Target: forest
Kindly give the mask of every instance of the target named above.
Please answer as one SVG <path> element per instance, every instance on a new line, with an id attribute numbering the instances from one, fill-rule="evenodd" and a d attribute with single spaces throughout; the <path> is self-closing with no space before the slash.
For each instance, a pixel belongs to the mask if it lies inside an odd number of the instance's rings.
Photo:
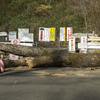
<path id="1" fill-rule="evenodd" d="M 96 34 L 100 35 L 99 30 L 100 32 L 100 1 L 98 0 L 0 0 L 0 31 L 17 31 L 19 27 L 20 28 L 29 28 L 30 26 L 30 32 L 35 34 L 36 38 L 38 36 L 39 28 L 40 27 L 47 27 L 47 28 L 51 27 L 55 27 L 56 29 L 56 36 L 59 36 L 59 28 L 62 27 L 73 27 L 73 33 L 88 33 L 86 32 L 92 33 L 94 30 Z"/>

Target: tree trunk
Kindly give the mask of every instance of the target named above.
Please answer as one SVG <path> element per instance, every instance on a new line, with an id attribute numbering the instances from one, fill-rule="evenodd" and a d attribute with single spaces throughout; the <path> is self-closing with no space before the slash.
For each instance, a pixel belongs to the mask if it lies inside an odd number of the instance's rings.
<path id="1" fill-rule="evenodd" d="M 11 60 L 7 59 L 9 60 L 4 60 L 4 64 L 6 68 L 13 67 L 24 66 L 28 66 L 28 68 L 31 68 L 36 66 L 40 66 L 45 65 L 43 66 L 47 65 L 46 66 L 53 64 L 53 60 L 52 57 L 46 56 L 42 56 L 38 57 L 27 57 L 17 60 Z"/>
<path id="2" fill-rule="evenodd" d="M 53 50 L 44 48 L 42 47 L 32 47 L 19 45 L 9 44 L 0 43 L 0 51 L 7 53 L 11 53 L 17 55 L 29 57 L 40 56 L 50 52 L 53 52 Z"/>

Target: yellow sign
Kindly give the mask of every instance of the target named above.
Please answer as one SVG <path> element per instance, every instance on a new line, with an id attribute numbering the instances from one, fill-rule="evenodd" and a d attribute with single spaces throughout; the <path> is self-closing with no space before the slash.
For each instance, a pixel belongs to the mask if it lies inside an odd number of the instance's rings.
<path id="1" fill-rule="evenodd" d="M 55 33 L 56 29 L 52 27 L 51 29 L 50 27 L 50 41 L 55 41 Z"/>

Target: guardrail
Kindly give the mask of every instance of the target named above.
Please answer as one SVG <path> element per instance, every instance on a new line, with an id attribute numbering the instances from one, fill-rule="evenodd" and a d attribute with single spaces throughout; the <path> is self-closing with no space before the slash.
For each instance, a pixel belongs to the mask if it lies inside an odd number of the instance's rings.
<path id="1" fill-rule="evenodd" d="M 90 43 L 78 43 L 78 48 L 81 49 L 100 49 L 100 44 Z"/>

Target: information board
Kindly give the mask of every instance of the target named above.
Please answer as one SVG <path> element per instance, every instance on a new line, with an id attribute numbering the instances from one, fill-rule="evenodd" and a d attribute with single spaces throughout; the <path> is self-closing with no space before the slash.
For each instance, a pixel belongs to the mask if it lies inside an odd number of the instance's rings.
<path id="1" fill-rule="evenodd" d="M 43 31 L 45 31 L 44 27 L 39 27 L 39 41 L 44 41 L 45 39 L 44 34 L 45 36 L 45 32 Z"/>
<path id="2" fill-rule="evenodd" d="M 16 32 L 9 32 L 9 41 L 11 41 L 11 39 L 16 39 Z"/>
<path id="3" fill-rule="evenodd" d="M 55 41 L 55 36 L 56 28 L 52 27 L 50 29 L 50 41 Z"/>
<path id="4" fill-rule="evenodd" d="M 73 36 L 71 37 L 69 37 L 69 51 L 75 51 L 75 37 Z"/>
<path id="5" fill-rule="evenodd" d="M 60 41 L 65 41 L 65 27 L 60 27 Z"/>
<path id="6" fill-rule="evenodd" d="M 81 39 L 81 43 L 87 43 L 87 37 L 86 36 L 82 36 Z"/>
<path id="7" fill-rule="evenodd" d="M 45 41 L 49 42 L 50 40 L 50 28 L 44 28 L 44 41 Z"/>
<path id="8" fill-rule="evenodd" d="M 72 35 L 72 27 L 67 27 L 67 41 L 69 41 L 69 35 Z"/>
<path id="9" fill-rule="evenodd" d="M 80 49 L 87 48 L 88 44 L 86 43 L 78 43 L 78 49 Z"/>
<path id="10" fill-rule="evenodd" d="M 7 36 L 7 32 L 0 32 L 0 36 Z"/>
<path id="11" fill-rule="evenodd" d="M 18 31 L 18 40 L 19 38 L 21 42 L 34 42 L 33 37 L 34 39 L 33 34 L 34 33 L 29 33 L 29 29 L 27 29 L 19 28 Z"/>

